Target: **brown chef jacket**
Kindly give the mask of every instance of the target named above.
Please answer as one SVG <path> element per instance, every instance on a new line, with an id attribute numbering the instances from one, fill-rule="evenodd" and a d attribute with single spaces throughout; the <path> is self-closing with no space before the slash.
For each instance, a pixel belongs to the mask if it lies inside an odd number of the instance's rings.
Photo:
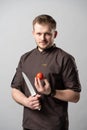
<path id="1" fill-rule="evenodd" d="M 30 93 L 22 76 L 22 73 L 20 72 L 25 72 L 32 84 L 35 89 L 34 83 L 34 79 L 36 75 L 38 72 L 42 72 L 46 78 L 47 78 L 51 85 L 52 89 L 62 90 L 66 89 L 70 89 L 74 91 L 80 92 L 81 90 L 81 85 L 80 85 L 78 73 L 74 58 L 69 54 L 54 45 L 52 47 L 41 52 L 36 48 L 29 52 L 28 52 L 21 57 L 14 77 L 12 81 L 11 86 L 13 88 L 19 89 L 22 92 L 28 97 L 30 94 Z M 41 104 L 42 102 L 42 107 L 40 111 L 36 110 L 32 110 L 28 108 L 24 107 L 23 122 L 23 127 L 26 128 L 34 130 L 68 130 L 68 109 L 67 111 L 68 106 L 68 102 L 62 101 L 50 96 L 48 96 L 42 95 Z"/>

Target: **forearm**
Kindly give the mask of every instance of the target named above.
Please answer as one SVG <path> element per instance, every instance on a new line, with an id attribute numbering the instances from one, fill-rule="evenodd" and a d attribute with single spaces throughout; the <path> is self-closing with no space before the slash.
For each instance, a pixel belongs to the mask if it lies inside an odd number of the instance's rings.
<path id="1" fill-rule="evenodd" d="M 20 91 L 18 89 L 12 88 L 12 96 L 15 101 L 20 104 L 33 110 L 40 110 L 41 109 L 41 105 L 39 100 L 41 97 L 42 96 L 38 94 L 34 96 L 31 96 L 27 97 Z"/>
<path id="2" fill-rule="evenodd" d="M 18 103 L 24 106 L 26 106 L 26 101 L 27 97 L 20 91 L 18 89 L 12 88 L 12 98 Z"/>
<path id="3" fill-rule="evenodd" d="M 68 90 L 56 90 L 56 93 L 54 97 L 61 100 L 70 102 L 74 102 L 74 103 L 78 102 L 80 97 L 80 93 L 78 92 L 76 92 L 72 90 L 66 89 Z"/>

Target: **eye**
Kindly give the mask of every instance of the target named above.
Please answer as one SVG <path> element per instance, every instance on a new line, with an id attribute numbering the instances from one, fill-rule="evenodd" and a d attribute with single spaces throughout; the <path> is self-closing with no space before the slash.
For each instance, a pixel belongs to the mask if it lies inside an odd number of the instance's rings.
<path id="1" fill-rule="evenodd" d="M 37 33 L 38 36 L 42 35 L 40 34 L 42 33 Z"/>
<path id="2" fill-rule="evenodd" d="M 51 36 L 51 33 L 47 33 L 44 35 Z"/>

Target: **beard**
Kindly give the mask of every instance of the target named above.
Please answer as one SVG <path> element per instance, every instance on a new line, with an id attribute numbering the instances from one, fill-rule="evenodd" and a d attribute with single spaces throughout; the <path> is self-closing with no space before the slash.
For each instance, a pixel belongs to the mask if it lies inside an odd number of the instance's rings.
<path id="1" fill-rule="evenodd" d="M 39 50 L 43 51 L 51 47 L 52 46 L 54 45 L 52 44 L 45 46 L 42 47 L 38 45 L 37 46 Z"/>
<path id="2" fill-rule="evenodd" d="M 43 42 L 38 44 L 37 42 L 37 45 L 38 49 L 42 51 L 47 49 L 51 47 L 51 45 L 52 47 L 54 43 L 47 43 L 47 41 L 45 41 Z"/>

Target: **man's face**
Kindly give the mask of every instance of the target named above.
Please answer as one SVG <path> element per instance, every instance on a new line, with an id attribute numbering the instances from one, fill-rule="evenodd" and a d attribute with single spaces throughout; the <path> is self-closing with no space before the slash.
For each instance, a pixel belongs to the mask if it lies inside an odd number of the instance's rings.
<path id="1" fill-rule="evenodd" d="M 35 40 L 37 44 L 39 50 L 42 51 L 47 48 L 48 48 L 53 45 L 54 41 L 54 39 L 56 36 L 57 32 L 49 27 L 49 25 L 44 24 L 40 24 L 36 23 L 34 26 L 33 33 Z"/>

